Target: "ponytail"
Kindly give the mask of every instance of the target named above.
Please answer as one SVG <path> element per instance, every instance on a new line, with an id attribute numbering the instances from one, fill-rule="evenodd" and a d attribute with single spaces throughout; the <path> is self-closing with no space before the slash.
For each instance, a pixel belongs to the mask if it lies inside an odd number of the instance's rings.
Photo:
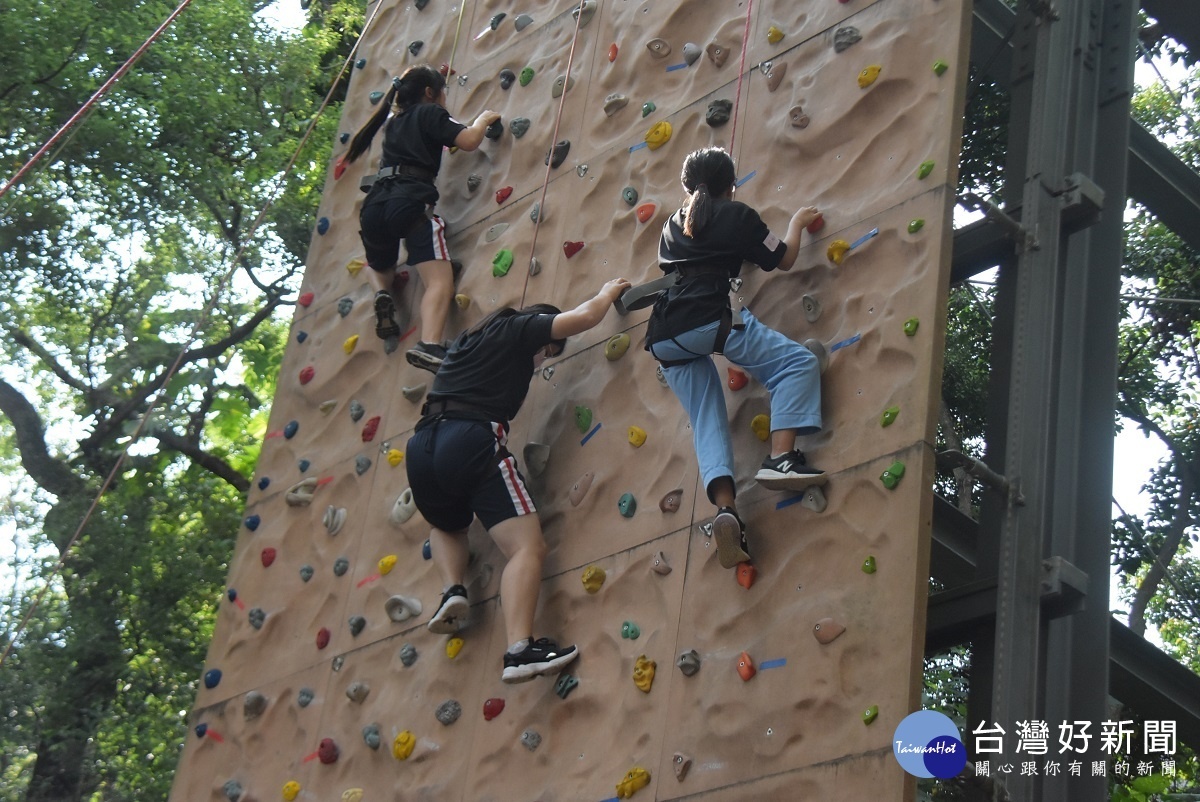
<path id="1" fill-rule="evenodd" d="M 723 148 L 711 147 L 695 151 L 686 157 L 681 174 L 681 182 L 690 195 L 684 218 L 684 235 L 693 237 L 704 229 L 710 222 L 714 197 L 723 197 L 732 187 L 736 177 L 732 159 Z"/>
<path id="2" fill-rule="evenodd" d="M 385 122 L 393 108 L 401 112 L 426 100 L 425 89 L 432 89 L 434 99 L 441 94 L 446 85 L 445 78 L 438 71 L 428 64 L 411 66 L 400 76 L 393 79 L 391 88 L 379 105 L 379 108 L 353 138 L 344 159 L 346 163 L 352 162 L 368 150 L 375 135 Z"/>

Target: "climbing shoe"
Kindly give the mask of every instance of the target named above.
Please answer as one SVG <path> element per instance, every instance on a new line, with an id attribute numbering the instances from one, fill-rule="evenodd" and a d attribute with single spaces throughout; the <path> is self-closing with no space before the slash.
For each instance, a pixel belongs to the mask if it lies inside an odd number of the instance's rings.
<path id="1" fill-rule="evenodd" d="M 468 624 L 469 607 L 466 588 L 462 585 L 454 585 L 445 591 L 438 609 L 428 623 L 426 628 L 431 632 L 437 634 L 455 634 Z"/>
<path id="2" fill-rule="evenodd" d="M 399 337 L 400 329 L 395 317 L 396 309 L 391 294 L 385 291 L 380 291 L 375 294 L 374 307 L 376 318 L 376 333 L 378 338 L 385 340 L 394 337 Z"/>
<path id="3" fill-rule="evenodd" d="M 767 456 L 755 477 L 756 481 L 765 488 L 776 490 L 803 490 L 810 486 L 826 484 L 827 477 L 824 471 L 807 465 L 804 454 L 796 449 L 775 457 Z"/>
<path id="4" fill-rule="evenodd" d="M 541 638 L 531 642 L 520 652 L 516 654 L 505 653 L 502 681 L 511 684 L 526 682 L 538 676 L 557 671 L 578 657 L 579 651 L 575 645 L 560 648 L 555 641 L 547 638 Z"/>
<path id="5" fill-rule="evenodd" d="M 713 520 L 712 531 L 716 542 L 719 562 L 725 568 L 735 568 L 739 563 L 751 560 L 745 533 L 745 525 L 732 507 L 721 507 Z"/>
<path id="6" fill-rule="evenodd" d="M 414 347 L 406 352 L 406 359 L 409 364 L 436 374 L 446 356 L 447 348 L 437 343 L 428 343 L 419 341 Z"/>

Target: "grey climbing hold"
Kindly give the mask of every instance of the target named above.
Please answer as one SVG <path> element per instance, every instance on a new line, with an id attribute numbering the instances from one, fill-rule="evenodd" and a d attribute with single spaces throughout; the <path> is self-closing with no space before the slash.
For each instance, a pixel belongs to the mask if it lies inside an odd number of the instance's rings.
<path id="1" fill-rule="evenodd" d="M 331 670 L 335 672 L 339 672 L 343 666 L 345 661 L 344 655 L 338 655 L 332 659 L 331 664 Z"/>
<path id="2" fill-rule="evenodd" d="M 652 56 L 658 59 L 666 58 L 672 51 L 670 44 L 661 38 L 654 38 L 645 44 Z"/>
<path id="3" fill-rule="evenodd" d="M 385 611 L 392 622 L 402 622 L 420 615 L 423 608 L 419 599 L 398 595 L 392 595 L 385 603 Z"/>
<path id="4" fill-rule="evenodd" d="M 308 506 L 311 502 L 318 487 L 318 479 L 315 477 L 309 477 L 294 485 L 285 492 L 285 501 L 287 505 L 295 507 Z"/>
<path id="5" fill-rule="evenodd" d="M 532 729 L 526 729 L 521 736 L 521 743 L 531 752 L 536 750 L 540 744 L 542 739 L 539 733 Z"/>
<path id="6" fill-rule="evenodd" d="M 363 727 L 362 732 L 364 743 L 371 749 L 376 751 L 379 747 L 381 742 L 380 727 L 379 723 L 371 723 Z"/>
<path id="7" fill-rule="evenodd" d="M 540 202 L 535 202 L 531 208 L 529 214 L 531 221 L 535 223 L 535 224 L 539 222 L 540 214 Z"/>
<path id="8" fill-rule="evenodd" d="M 230 802 L 238 802 L 244 791 L 243 786 L 235 779 L 230 779 L 225 782 L 222 787 L 223 792 Z"/>
<path id="9" fill-rule="evenodd" d="M 439 722 L 446 726 L 453 724 L 460 717 L 462 710 L 460 703 L 453 699 L 448 699 L 440 704 L 435 711 L 435 716 Z"/>
<path id="10" fill-rule="evenodd" d="M 356 456 L 355 467 L 357 475 L 361 475 L 371 468 L 372 462 L 369 458 L 363 455 Z"/>
<path id="11" fill-rule="evenodd" d="M 582 178 L 586 176 L 588 171 L 588 165 L 585 163 L 577 166 L 576 170 L 578 177 Z"/>
<path id="12" fill-rule="evenodd" d="M 559 98 L 567 91 L 573 88 L 575 81 L 573 77 L 569 77 L 565 75 L 559 75 L 554 81 L 551 88 L 551 93 L 553 98 Z"/>
<path id="13" fill-rule="evenodd" d="M 302 709 L 306 707 L 314 700 L 314 692 L 311 688 L 303 687 L 298 691 L 297 698 L 297 702 Z"/>
<path id="14" fill-rule="evenodd" d="M 412 403 L 417 403 L 423 398 L 427 389 L 427 385 L 424 383 L 411 387 L 402 387 L 402 396 Z"/>
<path id="15" fill-rule="evenodd" d="M 534 442 L 528 442 L 525 446 L 523 452 L 524 461 L 527 470 L 533 478 L 539 477 L 546 471 L 551 452 L 550 445 Z"/>
<path id="16" fill-rule="evenodd" d="M 396 351 L 399 345 L 399 337 L 394 336 L 384 339 L 384 350 L 386 354 L 390 354 Z"/>
<path id="17" fill-rule="evenodd" d="M 627 97 L 619 93 L 611 93 L 605 98 L 603 108 L 606 116 L 611 117 L 618 111 L 626 106 L 630 100 Z"/>
<path id="18" fill-rule="evenodd" d="M 428 4 L 430 0 L 414 0 L 414 4 L 418 11 L 423 10 Z"/>
<path id="19" fill-rule="evenodd" d="M 374 91 L 369 94 L 369 101 L 371 105 L 375 105 L 379 103 L 383 98 L 385 93 L 382 91 Z"/>
<path id="20" fill-rule="evenodd" d="M 336 536 L 341 530 L 347 517 L 347 510 L 330 505 L 326 511 L 323 520 L 324 525 L 331 536 Z"/>
<path id="21" fill-rule="evenodd" d="M 510 120 L 509 127 L 514 138 L 519 139 L 529 130 L 531 123 L 530 118 L 518 117 Z"/>
<path id="22" fill-rule="evenodd" d="M 410 643 L 404 643 L 399 652 L 399 656 L 402 663 L 405 667 L 411 667 L 417 659 L 418 655 L 414 646 Z"/>
<path id="23" fill-rule="evenodd" d="M 622 197 L 626 204 L 632 207 L 638 202 L 639 195 L 636 189 L 631 186 L 626 186 L 622 191 Z"/>
<path id="24" fill-rule="evenodd" d="M 516 73 L 510 69 L 506 68 L 500 71 L 499 75 L 501 88 L 504 90 L 508 90 L 517 79 Z"/>
<path id="25" fill-rule="evenodd" d="M 348 621 L 349 626 L 352 636 L 358 636 L 363 630 L 367 624 L 365 617 L 361 615 L 354 615 L 349 618 Z"/>
<path id="26" fill-rule="evenodd" d="M 705 118 L 706 123 L 713 127 L 718 127 L 728 122 L 730 118 L 732 110 L 732 100 L 721 98 L 711 101 L 708 107 Z"/>
<path id="27" fill-rule="evenodd" d="M 349 565 L 349 560 L 344 557 L 340 557 L 335 560 L 332 571 L 337 576 L 343 576 L 348 571 Z"/>
<path id="28" fill-rule="evenodd" d="M 579 679 L 566 672 L 560 674 L 555 686 L 555 693 L 561 698 L 566 699 L 569 695 L 579 684 Z"/>
<path id="29" fill-rule="evenodd" d="M 544 162 L 553 168 L 559 167 L 567 157 L 570 149 L 570 141 L 564 139 L 556 143 L 547 153 Z"/>
<path id="30" fill-rule="evenodd" d="M 245 720 L 251 720 L 256 718 L 264 712 L 267 706 L 267 699 L 261 692 L 254 690 L 247 692 L 243 699 L 243 712 Z"/>
<path id="31" fill-rule="evenodd" d="M 819 301 L 812 295 L 806 294 L 802 296 L 802 303 L 804 310 L 806 320 L 810 323 L 815 323 L 820 317 L 822 309 Z"/>
<path id="32" fill-rule="evenodd" d="M 354 702 L 360 704 L 366 699 L 370 691 L 369 685 L 362 681 L 354 681 L 347 687 L 345 692 L 347 697 Z"/>
<path id="33" fill-rule="evenodd" d="M 254 629 L 261 629 L 265 621 L 265 611 L 260 608 L 256 607 L 249 610 L 248 615 L 249 622 Z"/>
<path id="34" fill-rule="evenodd" d="M 727 48 L 715 42 L 711 42 L 706 48 L 706 54 L 715 66 L 719 68 L 723 66 L 728 57 L 729 52 Z"/>
<path id="35" fill-rule="evenodd" d="M 497 30 L 502 21 L 508 15 L 504 12 L 499 12 L 491 17 L 489 24 L 490 29 L 493 31 Z"/>
<path id="36" fill-rule="evenodd" d="M 408 45 L 408 50 L 413 57 L 417 56 L 422 48 L 424 44 L 423 40 L 415 40 Z"/>
<path id="37" fill-rule="evenodd" d="M 300 567 L 299 573 L 303 581 L 307 583 L 311 579 L 314 574 L 314 569 L 312 565 L 305 564 Z"/>
<path id="38" fill-rule="evenodd" d="M 554 372 L 554 366 L 545 366 L 542 371 L 542 376 L 544 380 L 549 381 L 553 378 Z"/>
<path id="39" fill-rule="evenodd" d="M 842 52 L 862 39 L 861 35 L 857 28 L 849 26 L 836 29 L 834 37 L 834 46 L 835 52 Z"/>
<path id="40" fill-rule="evenodd" d="M 503 124 L 501 120 L 497 119 L 487 126 L 485 130 L 485 137 L 490 140 L 497 141 L 502 136 L 503 130 Z"/>
<path id="41" fill-rule="evenodd" d="M 349 413 L 352 421 L 355 422 L 359 421 L 365 413 L 365 409 L 361 402 L 357 400 L 352 400 L 349 406 Z"/>
<path id="42" fill-rule="evenodd" d="M 579 21 L 578 27 L 582 29 L 587 26 L 595 14 L 597 6 L 596 0 L 583 0 L 583 2 L 573 10 L 572 14 L 573 18 Z"/>
<path id="43" fill-rule="evenodd" d="M 517 31 L 520 32 L 534 22 L 533 18 L 528 14 L 519 14 L 514 20 L 514 25 Z"/>
<path id="44" fill-rule="evenodd" d="M 801 505 L 817 513 L 823 513 L 827 507 L 827 500 L 821 487 L 817 486 L 811 486 L 805 490 Z"/>
<path id="45" fill-rule="evenodd" d="M 828 366 L 829 357 L 828 352 L 825 346 L 821 341 L 810 338 L 801 343 L 816 356 L 818 361 L 820 373 L 824 373 Z"/>
<path id="46" fill-rule="evenodd" d="M 696 650 L 692 649 L 681 653 L 677 659 L 676 664 L 684 675 L 689 677 L 694 675 L 700 670 L 700 657 Z"/>
<path id="47" fill-rule="evenodd" d="M 684 44 L 682 51 L 683 57 L 688 66 L 693 65 L 700 57 L 702 52 L 699 46 L 694 43 L 689 42 Z"/>
<path id="48" fill-rule="evenodd" d="M 789 119 L 792 126 L 798 128 L 806 128 L 810 123 L 810 119 L 808 115 L 803 112 L 802 106 L 796 105 L 789 110 Z"/>
<path id="49" fill-rule="evenodd" d="M 498 223 L 489 227 L 485 232 L 485 241 L 489 242 L 493 242 L 500 237 L 509 226 L 507 223 Z"/>
<path id="50" fill-rule="evenodd" d="M 669 385 L 668 384 L 666 378 L 661 365 L 656 366 L 656 377 L 660 384 L 665 387 Z"/>
<path id="51" fill-rule="evenodd" d="M 389 521 L 395 526 L 400 526 L 407 522 L 416 513 L 416 507 L 415 502 L 411 488 L 406 488 L 398 497 L 389 516 Z"/>
<path id="52" fill-rule="evenodd" d="M 532 257 L 530 262 L 529 273 L 530 276 L 534 276 L 538 275 L 541 271 L 541 265 L 539 261 L 536 257 Z"/>

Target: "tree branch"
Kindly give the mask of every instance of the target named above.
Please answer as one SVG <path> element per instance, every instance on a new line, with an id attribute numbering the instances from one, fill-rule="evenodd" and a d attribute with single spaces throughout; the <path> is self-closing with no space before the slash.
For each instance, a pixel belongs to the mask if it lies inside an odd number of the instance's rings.
<path id="1" fill-rule="evenodd" d="M 0 411 L 12 422 L 23 468 L 40 487 L 56 496 L 61 497 L 84 493 L 87 488 L 86 483 L 62 460 L 51 455 L 45 441 L 45 428 L 36 408 L 12 385 L 0 378 Z"/>
<path id="2" fill-rule="evenodd" d="M 89 397 L 92 390 L 86 383 L 74 376 L 54 358 L 52 354 L 26 332 L 19 329 L 9 328 L 9 337 L 15 343 L 23 347 L 47 365 L 50 370 L 69 387 Z"/>
<path id="3" fill-rule="evenodd" d="M 250 481 L 238 472 L 224 460 L 205 451 L 195 442 L 179 436 L 168 429 L 156 429 L 149 433 L 164 446 L 188 457 L 194 463 L 224 480 L 243 493 L 249 490 Z"/>

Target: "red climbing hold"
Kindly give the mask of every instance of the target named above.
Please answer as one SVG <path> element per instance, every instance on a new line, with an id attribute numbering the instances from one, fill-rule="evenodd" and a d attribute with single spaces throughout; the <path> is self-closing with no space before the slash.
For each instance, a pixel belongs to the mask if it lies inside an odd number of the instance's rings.
<path id="1" fill-rule="evenodd" d="M 746 373 L 733 367 L 727 368 L 728 374 L 728 378 L 727 385 L 731 391 L 738 391 L 744 388 L 748 383 L 748 377 Z"/>
<path id="2" fill-rule="evenodd" d="M 409 270 L 397 270 L 393 277 L 391 291 L 394 297 L 398 296 L 402 293 L 410 278 Z"/>
<path id="3" fill-rule="evenodd" d="M 438 72 L 444 77 L 447 77 L 451 75 L 457 74 L 457 70 L 451 69 L 448 64 L 443 63 L 439 68 Z"/>
<path id="4" fill-rule="evenodd" d="M 337 161 L 334 168 L 334 177 L 336 181 L 341 178 L 347 168 L 347 164 L 344 157 Z"/>
<path id="5" fill-rule="evenodd" d="M 749 562 L 742 562 L 737 564 L 737 581 L 739 585 L 748 590 L 752 587 L 757 576 L 757 569 Z"/>
<path id="6" fill-rule="evenodd" d="M 608 52 L 608 59 L 612 64 L 616 59 L 619 51 L 618 46 L 615 42 L 610 45 Z"/>
<path id="7" fill-rule="evenodd" d="M 316 638 L 316 644 L 318 649 L 324 649 L 329 643 L 331 636 L 330 629 L 323 627 L 319 629 Z"/>
<path id="8" fill-rule="evenodd" d="M 320 741 L 318 752 L 318 758 L 324 764 L 331 764 L 337 761 L 339 754 L 339 749 L 334 740 L 330 738 L 325 738 Z"/>
<path id="9" fill-rule="evenodd" d="M 309 383 L 313 378 L 315 374 L 315 370 L 313 366 L 307 366 L 300 371 L 299 380 L 302 385 Z"/>
<path id="10" fill-rule="evenodd" d="M 370 442 L 374 437 L 377 431 L 380 421 L 380 416 L 374 416 L 367 421 L 362 430 L 362 438 L 363 442 Z"/>
<path id="11" fill-rule="evenodd" d="M 584 244 L 582 241 L 565 241 L 562 247 L 567 258 L 570 258 L 584 248 Z"/>
<path id="12" fill-rule="evenodd" d="M 298 302 L 301 306 L 306 307 L 310 306 L 314 299 L 314 293 L 310 291 L 299 295 Z"/>
<path id="13" fill-rule="evenodd" d="M 814 220 L 806 226 L 806 230 L 811 234 L 815 234 L 823 228 L 825 222 L 822 214 L 819 213 Z"/>
<path id="14" fill-rule="evenodd" d="M 490 698 L 485 701 L 483 708 L 484 719 L 489 721 L 493 719 L 501 713 L 505 706 L 505 701 L 501 698 Z"/>
<path id="15" fill-rule="evenodd" d="M 512 193 L 514 189 L 510 186 L 506 186 L 496 191 L 495 196 L 497 204 L 502 204 Z"/>
<path id="16" fill-rule="evenodd" d="M 264 567 L 269 567 L 274 561 L 276 557 L 276 549 L 273 547 L 265 547 L 261 553 L 261 562 Z"/>

